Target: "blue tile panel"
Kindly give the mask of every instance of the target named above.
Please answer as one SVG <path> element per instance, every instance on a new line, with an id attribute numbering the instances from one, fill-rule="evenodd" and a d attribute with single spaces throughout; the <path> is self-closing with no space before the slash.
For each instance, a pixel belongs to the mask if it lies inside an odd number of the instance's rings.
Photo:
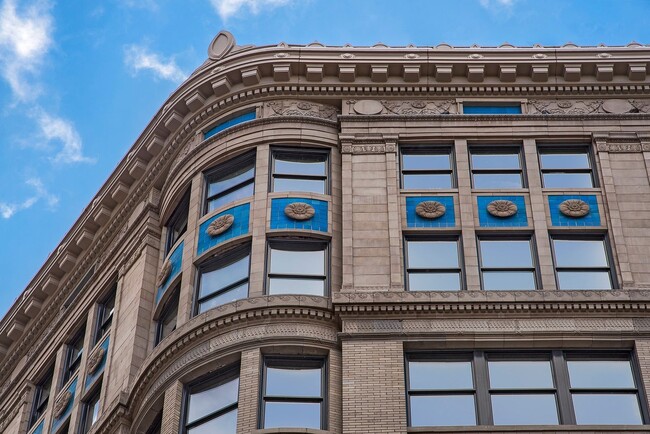
<path id="1" fill-rule="evenodd" d="M 492 106 L 488 105 L 481 105 L 463 104 L 463 113 L 466 114 L 520 114 L 522 113 L 520 104 L 512 105 L 496 105 Z"/>
<path id="2" fill-rule="evenodd" d="M 271 209 L 271 216 L 270 229 L 299 229 L 328 232 L 328 201 L 303 198 L 277 198 L 272 200 Z M 288 217 L 284 212 L 285 207 L 290 204 L 296 202 L 300 202 L 309 204 L 314 208 L 315 212 L 314 216 L 307 220 L 294 220 Z"/>
<path id="3" fill-rule="evenodd" d="M 158 303 L 173 280 L 180 272 L 182 267 L 182 258 L 183 252 L 184 242 L 183 240 L 174 250 L 169 258 L 172 266 L 171 271 L 169 277 L 165 281 L 158 289 L 156 295 L 156 304 Z"/>
<path id="4" fill-rule="evenodd" d="M 597 199 L 596 195 L 549 195 L 548 200 L 552 226 L 567 226 L 571 227 L 594 226 L 600 226 L 601 223 Z M 588 204 L 590 208 L 590 212 L 585 216 L 576 218 L 574 217 L 568 217 L 561 213 L 559 207 L 562 202 L 569 199 L 578 199 L 582 200 Z"/>
<path id="5" fill-rule="evenodd" d="M 211 137 L 224 130 L 235 125 L 252 120 L 256 118 L 256 111 L 251 111 L 226 121 L 218 124 L 210 129 L 204 132 L 204 139 Z"/>
<path id="6" fill-rule="evenodd" d="M 44 427 L 44 420 L 42 420 L 38 425 L 32 432 L 31 434 L 42 434 Z"/>
<path id="7" fill-rule="evenodd" d="M 71 413 L 75 397 L 76 390 L 77 386 L 78 378 L 75 378 L 70 384 L 67 390 L 70 392 L 72 396 L 67 406 L 64 411 L 59 418 L 55 418 L 52 424 L 51 432 L 54 433 L 57 431 Z"/>
<path id="8" fill-rule="evenodd" d="M 199 255 L 219 244 L 232 238 L 247 234 L 249 231 L 250 209 L 250 203 L 246 203 L 223 211 L 207 220 L 200 225 L 197 253 Z M 234 216 L 233 225 L 224 232 L 214 237 L 209 236 L 206 231 L 208 226 L 216 219 L 226 214 L 230 214 Z"/>
<path id="9" fill-rule="evenodd" d="M 434 228 L 455 227 L 455 218 L 454 201 L 452 196 L 419 196 L 417 197 L 407 197 L 406 200 L 407 227 L 412 228 Z M 446 209 L 445 214 L 435 219 L 429 219 L 423 218 L 416 214 L 416 208 L 419 203 L 426 201 L 436 201 L 442 203 Z"/>
<path id="10" fill-rule="evenodd" d="M 479 222 L 480 227 L 524 227 L 528 226 L 525 201 L 523 196 L 478 196 L 477 199 Z M 496 217 L 491 215 L 487 210 L 488 204 L 495 200 L 508 200 L 513 202 L 517 207 L 517 213 L 509 217 Z"/>
<path id="11" fill-rule="evenodd" d="M 93 383 L 101 376 L 105 367 L 108 354 L 108 350 L 110 338 L 108 335 L 104 340 L 99 347 L 104 348 L 104 354 L 100 363 L 100 364 L 94 373 L 90 375 L 87 375 L 84 386 L 84 390 L 88 390 Z M 95 351 L 99 351 L 98 347 Z"/>

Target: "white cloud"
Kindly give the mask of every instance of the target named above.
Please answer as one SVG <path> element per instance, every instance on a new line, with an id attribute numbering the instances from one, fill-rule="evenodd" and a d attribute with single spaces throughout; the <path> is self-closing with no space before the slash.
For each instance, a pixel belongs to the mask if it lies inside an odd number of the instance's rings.
<path id="1" fill-rule="evenodd" d="M 173 58 L 165 60 L 158 54 L 151 52 L 146 48 L 138 45 L 130 45 L 125 48 L 125 64 L 132 69 L 134 74 L 142 70 L 149 70 L 153 72 L 156 77 L 176 82 L 180 82 L 186 79 L 187 75 L 176 64 Z"/>
<path id="2" fill-rule="evenodd" d="M 264 8 L 270 8 L 287 5 L 292 1 L 290 0 L 210 0 L 212 5 L 216 10 L 220 17 L 225 21 L 229 18 L 235 15 L 244 8 L 248 8 L 252 14 L 257 14 Z"/>
<path id="3" fill-rule="evenodd" d="M 492 10 L 501 8 L 505 8 L 507 9 L 512 7 L 517 0 L 479 0 L 480 5 L 485 9 Z"/>
<path id="4" fill-rule="evenodd" d="M 49 141 L 56 141 L 61 143 L 61 150 L 51 159 L 55 163 L 91 163 L 96 160 L 84 156 L 82 150 L 82 139 L 72 123 L 62 118 L 50 115 L 41 110 L 36 117 L 38 125 L 41 131 L 41 135 Z"/>
<path id="5" fill-rule="evenodd" d="M 8 219 L 14 216 L 17 212 L 28 209 L 30 208 L 41 200 L 44 200 L 49 208 L 53 209 L 58 205 L 59 199 L 58 197 L 49 193 L 42 182 L 39 178 L 30 178 L 25 183 L 34 189 L 34 194 L 21 202 L 15 203 L 0 202 L 0 218 Z"/>
<path id="6" fill-rule="evenodd" d="M 38 93 L 38 85 L 29 82 L 29 76 L 37 73 L 45 55 L 52 44 L 52 38 L 53 20 L 50 14 L 50 3 L 44 0 L 38 0 L 19 11 L 15 0 L 5 0 L 0 7 L 0 68 L 2 75 L 9 84 L 16 99 L 23 101 L 35 98 Z"/>

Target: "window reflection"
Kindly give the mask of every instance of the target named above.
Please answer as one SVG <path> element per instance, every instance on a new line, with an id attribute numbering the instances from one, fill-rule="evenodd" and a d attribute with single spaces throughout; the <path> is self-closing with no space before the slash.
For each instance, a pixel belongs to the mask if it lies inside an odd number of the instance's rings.
<path id="1" fill-rule="evenodd" d="M 530 239 L 509 240 L 505 239 L 479 239 L 482 284 L 484 290 L 533 290 L 537 288 L 536 277 L 536 272 Z"/>
<path id="2" fill-rule="evenodd" d="M 409 291 L 432 290 L 460 290 L 462 286 L 462 276 L 460 262 L 460 253 L 457 239 L 424 240 L 414 239 L 406 239 L 406 270 Z"/>
<path id="3" fill-rule="evenodd" d="M 253 152 L 235 158 L 211 170 L 206 176 L 207 188 L 206 207 L 205 212 L 209 213 L 215 210 L 223 207 L 232 202 L 252 196 L 254 192 L 255 160 L 255 153 Z"/>
<path id="4" fill-rule="evenodd" d="M 239 299 L 248 297 L 248 285 L 250 262 L 250 246 L 246 245 L 224 255 L 220 255 L 219 259 L 202 266 L 200 270 L 199 284 L 199 288 L 197 296 L 198 314 L 218 306 Z"/>
<path id="5" fill-rule="evenodd" d="M 276 192 L 308 192 L 322 194 L 328 194 L 329 152 L 311 149 L 276 149 L 272 151 L 272 180 L 271 191 Z"/>
<path id="6" fill-rule="evenodd" d="M 302 241 L 287 241 L 275 240 L 269 243 L 268 268 L 268 294 L 272 295 L 279 294 L 304 294 L 324 296 L 328 290 L 326 286 L 327 280 L 326 264 L 327 254 L 327 244 L 308 240 Z"/>
<path id="7" fill-rule="evenodd" d="M 605 239 L 586 239 L 557 237 L 552 240 L 557 280 L 559 289 L 572 290 L 601 290 L 613 288 L 611 271 L 605 246 Z"/>
<path id="8" fill-rule="evenodd" d="M 402 180 L 402 188 L 407 189 L 448 189 L 454 187 L 453 165 L 451 153 L 451 148 L 431 147 L 403 148 L 401 154 L 402 162 L 401 166 Z"/>
<path id="9" fill-rule="evenodd" d="M 470 148 L 470 158 L 472 178 L 472 187 L 478 189 L 519 189 L 524 187 L 522 167 L 520 153 L 520 149 L 512 147 L 500 149 L 495 149 L 479 147 Z"/>
<path id="10" fill-rule="evenodd" d="M 550 147 L 546 146 L 539 148 L 540 166 L 542 175 L 543 187 L 548 188 L 590 188 L 594 187 L 592 168 L 588 148 L 584 147 L 575 148 L 567 147 Z"/>
<path id="11" fill-rule="evenodd" d="M 239 381 L 239 366 L 234 366 L 219 372 L 216 377 L 195 384 L 189 387 L 186 400 L 185 425 L 186 433 L 199 434 L 236 434 Z"/>

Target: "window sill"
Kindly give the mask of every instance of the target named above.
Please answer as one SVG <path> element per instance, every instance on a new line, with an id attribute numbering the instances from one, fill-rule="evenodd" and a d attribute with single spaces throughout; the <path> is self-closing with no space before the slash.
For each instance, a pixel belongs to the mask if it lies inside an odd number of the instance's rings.
<path id="1" fill-rule="evenodd" d="M 562 432 L 592 433 L 597 432 L 607 432 L 618 433 L 622 432 L 637 433 L 650 433 L 650 425 L 635 425 L 631 426 L 623 425 L 525 425 L 501 426 L 475 426 L 433 427 L 409 427 L 407 430 L 408 433 L 426 434 L 431 433 L 453 433 L 486 432 L 494 433 L 509 432 L 520 432 L 523 430 L 530 433 L 535 432 L 551 432 L 555 433 Z"/>

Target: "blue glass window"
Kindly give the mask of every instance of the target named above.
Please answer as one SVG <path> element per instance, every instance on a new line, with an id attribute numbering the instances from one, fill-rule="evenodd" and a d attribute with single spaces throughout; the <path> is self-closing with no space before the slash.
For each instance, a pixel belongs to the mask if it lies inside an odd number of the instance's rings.
<path id="1" fill-rule="evenodd" d="M 463 114 L 485 114 L 489 115 L 504 114 L 521 114 L 522 112 L 520 103 L 512 104 L 491 104 L 463 103 Z"/>
<path id="2" fill-rule="evenodd" d="M 250 111 L 235 117 L 223 122 L 221 122 L 216 125 L 208 130 L 204 131 L 204 139 L 208 138 L 215 135 L 220 132 L 235 125 L 245 122 L 253 120 L 256 118 L 256 111 Z"/>

